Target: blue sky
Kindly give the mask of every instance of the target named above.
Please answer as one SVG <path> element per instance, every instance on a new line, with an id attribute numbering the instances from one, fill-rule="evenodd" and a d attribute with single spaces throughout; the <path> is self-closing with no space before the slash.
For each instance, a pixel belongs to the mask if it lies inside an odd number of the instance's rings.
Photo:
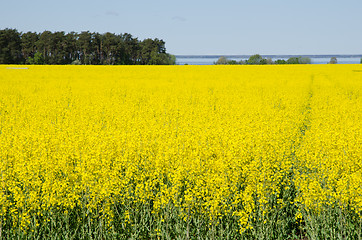
<path id="1" fill-rule="evenodd" d="M 287 0 L 237 0 L 210 1 L 198 0 L 184 0 L 180 1 L 164 0 L 140 0 L 136 1 L 108 0 L 99 1 L 69 0 L 56 1 L 50 0 L 18 0 L 1 2 L 0 13 L 0 29 L 9 28 L 15 28 L 23 32 L 32 31 L 41 32 L 45 30 L 55 31 L 76 32 L 87 31 L 96 32 L 129 33 L 140 39 L 149 38 L 159 38 L 165 40 L 168 53 L 180 55 L 216 55 L 269 54 L 362 54 L 362 0 L 335 1 L 331 0 L 305 0 L 301 1 Z"/>

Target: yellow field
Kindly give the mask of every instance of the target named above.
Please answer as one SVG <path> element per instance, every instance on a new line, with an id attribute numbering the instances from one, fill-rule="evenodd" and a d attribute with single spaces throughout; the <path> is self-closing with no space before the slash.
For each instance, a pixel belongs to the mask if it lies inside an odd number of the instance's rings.
<path id="1" fill-rule="evenodd" d="M 362 65 L 207 66 L 30 66 L 25 70 L 2 65 L 0 69 L 0 219 L 0 237 L 59 236 L 81 238 L 140 238 L 181 239 L 244 237 L 272 239 L 276 236 L 306 236 L 312 240 L 336 234 L 353 239 L 361 235 L 362 193 Z"/>

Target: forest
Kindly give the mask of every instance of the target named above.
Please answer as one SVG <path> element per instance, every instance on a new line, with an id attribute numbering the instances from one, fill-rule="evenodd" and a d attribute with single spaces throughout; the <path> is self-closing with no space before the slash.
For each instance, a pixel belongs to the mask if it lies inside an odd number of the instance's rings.
<path id="1" fill-rule="evenodd" d="M 83 31 L 79 33 L 73 32 L 55 31 L 57 32 L 45 31 L 40 33 L 34 32 L 19 32 L 18 30 L 8 28 L 0 30 L 0 64 L 32 64 L 65 65 L 67 64 L 86 65 L 175 65 L 176 57 L 166 52 L 165 43 L 163 40 L 157 38 L 153 39 L 149 38 L 141 40 L 128 33 L 118 34 L 108 32 L 102 34 L 95 32 Z"/>

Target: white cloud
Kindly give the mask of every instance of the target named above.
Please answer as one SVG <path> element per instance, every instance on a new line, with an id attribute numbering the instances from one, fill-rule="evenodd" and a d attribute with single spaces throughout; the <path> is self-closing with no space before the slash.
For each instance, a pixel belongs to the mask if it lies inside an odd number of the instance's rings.
<path id="1" fill-rule="evenodd" d="M 172 20 L 176 21 L 185 22 L 187 19 L 181 16 L 175 16 L 171 18 L 173 19 Z"/>
<path id="2" fill-rule="evenodd" d="M 109 16 L 119 16 L 119 13 L 115 11 L 107 11 L 105 14 Z"/>

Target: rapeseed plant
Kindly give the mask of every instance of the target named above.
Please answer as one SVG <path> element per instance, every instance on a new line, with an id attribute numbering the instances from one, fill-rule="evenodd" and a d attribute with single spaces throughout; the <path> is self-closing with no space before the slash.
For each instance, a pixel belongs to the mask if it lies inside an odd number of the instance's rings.
<path id="1" fill-rule="evenodd" d="M 103 239 L 217 239 L 287 239 L 307 237 L 313 239 L 332 238 L 361 239 L 362 190 L 361 127 L 362 117 L 361 84 L 358 65 L 306 66 L 31 66 L 27 69 L 7 69 L 5 65 L 0 67 L 0 238 Z"/>

